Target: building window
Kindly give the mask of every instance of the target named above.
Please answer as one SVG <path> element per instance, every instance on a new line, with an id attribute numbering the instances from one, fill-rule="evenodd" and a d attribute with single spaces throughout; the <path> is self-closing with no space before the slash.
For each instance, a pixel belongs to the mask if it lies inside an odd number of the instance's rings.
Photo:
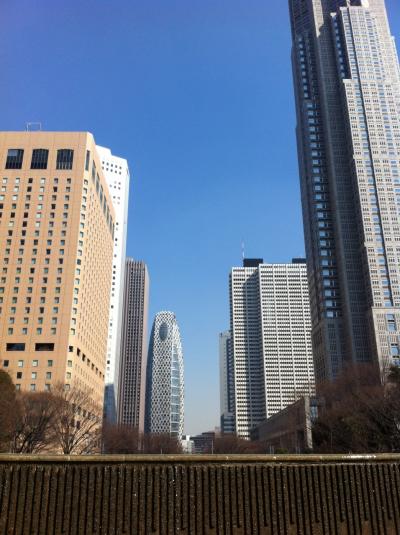
<path id="1" fill-rule="evenodd" d="M 394 357 L 398 357 L 400 356 L 400 352 L 399 347 L 397 344 L 392 344 L 391 347 L 391 356 Z"/>
<path id="2" fill-rule="evenodd" d="M 6 369 L 9 365 L 9 360 L 4 360 L 3 365 Z"/>
<path id="3" fill-rule="evenodd" d="M 396 325 L 395 316 L 392 314 L 387 314 L 386 317 L 387 323 L 387 327 L 390 332 L 395 332 L 396 330 Z"/>
<path id="4" fill-rule="evenodd" d="M 35 351 L 54 351 L 54 343 L 36 343 L 35 346 Z M 50 362 L 49 360 L 48 362 Z"/>
<path id="5" fill-rule="evenodd" d="M 87 149 L 86 153 L 85 170 L 87 171 L 89 170 L 90 160 L 90 151 L 88 150 Z"/>
<path id="6" fill-rule="evenodd" d="M 6 347 L 6 351 L 24 351 L 25 349 L 25 343 L 7 343 Z M 21 362 L 23 362 L 22 360 Z"/>
<path id="7" fill-rule="evenodd" d="M 24 150 L 22 149 L 9 149 L 8 151 L 6 163 L 5 169 L 21 169 L 22 167 L 23 158 Z"/>
<path id="8" fill-rule="evenodd" d="M 48 161 L 48 157 L 49 151 L 46 149 L 34 149 L 32 153 L 31 168 L 32 169 L 47 169 Z"/>
<path id="9" fill-rule="evenodd" d="M 61 170 L 71 170 L 73 165 L 73 157 L 74 151 L 70 149 L 61 149 L 57 151 L 57 156 L 56 169 Z"/>
<path id="10" fill-rule="evenodd" d="M 53 360 L 48 360 L 47 362 L 47 366 L 50 367 L 54 366 L 53 365 Z"/>

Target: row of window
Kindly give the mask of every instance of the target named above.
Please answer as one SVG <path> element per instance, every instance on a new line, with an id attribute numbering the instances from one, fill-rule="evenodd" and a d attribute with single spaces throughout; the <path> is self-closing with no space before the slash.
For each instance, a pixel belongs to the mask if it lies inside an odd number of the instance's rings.
<path id="1" fill-rule="evenodd" d="M 16 343 L 7 343 L 6 346 L 6 351 L 25 351 L 25 343 L 22 343 L 18 342 Z M 54 343 L 36 343 L 35 346 L 35 351 L 54 351 Z"/>
<path id="2" fill-rule="evenodd" d="M 19 360 L 18 359 L 17 364 L 19 368 L 23 368 L 25 363 L 25 361 L 23 360 Z M 8 368 L 10 364 L 10 361 L 7 359 L 6 358 L 3 362 L 3 366 L 4 368 Z M 32 367 L 38 367 L 39 365 L 39 361 L 37 360 L 32 360 Z M 47 367 L 53 367 L 53 360 L 47 360 Z M 72 367 L 72 361 L 67 361 L 71 363 L 71 366 L 69 367 Z"/>
<path id="3" fill-rule="evenodd" d="M 38 378 L 38 373 L 36 372 L 31 372 L 30 377 L 33 380 L 37 380 Z M 16 379 L 18 380 L 23 379 L 23 372 L 17 372 L 16 375 Z M 46 380 L 51 380 L 52 378 L 52 372 L 46 372 L 45 376 Z M 71 373 L 69 372 L 65 375 L 67 375 L 67 379 L 70 379 L 71 377 Z"/>
<path id="4" fill-rule="evenodd" d="M 56 169 L 61 170 L 71 170 L 73 165 L 74 151 L 71 149 L 57 149 Z M 24 156 L 24 149 L 9 149 L 7 155 L 5 169 L 22 169 Z M 33 149 L 30 169 L 47 169 L 48 163 L 49 149 Z"/>
<path id="5" fill-rule="evenodd" d="M 36 390 L 36 384 L 31 384 L 30 386 L 30 390 L 31 392 L 35 392 Z M 47 383 L 46 382 L 44 390 L 46 391 L 50 391 L 51 389 L 51 385 Z M 21 389 L 21 385 L 22 384 L 19 383 L 15 384 L 15 389 L 18 391 L 22 390 Z M 67 386 L 66 384 L 65 386 Z M 67 388 L 66 389 L 67 391 Z"/>

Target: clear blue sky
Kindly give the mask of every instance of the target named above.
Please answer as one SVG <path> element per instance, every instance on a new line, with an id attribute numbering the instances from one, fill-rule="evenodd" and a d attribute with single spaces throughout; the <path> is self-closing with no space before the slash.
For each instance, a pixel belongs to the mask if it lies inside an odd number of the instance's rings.
<path id="1" fill-rule="evenodd" d="M 147 261 L 151 278 L 151 316 L 165 308 L 176 312 L 184 343 L 186 387 L 186 433 L 197 433 L 214 427 L 219 421 L 218 334 L 229 326 L 228 275 L 231 266 L 241 262 L 241 240 L 245 240 L 246 256 L 261 256 L 272 262 L 287 261 L 304 253 L 294 128 L 295 124 L 290 59 L 290 35 L 287 0 L 2 0 L 0 42 L 1 96 L 0 130 L 22 130 L 29 121 L 41 121 L 45 130 L 90 130 L 99 144 L 110 147 L 115 154 L 128 158 L 133 179 L 129 215 L 128 255 Z M 400 1 L 386 0 L 394 35 L 400 35 Z"/>

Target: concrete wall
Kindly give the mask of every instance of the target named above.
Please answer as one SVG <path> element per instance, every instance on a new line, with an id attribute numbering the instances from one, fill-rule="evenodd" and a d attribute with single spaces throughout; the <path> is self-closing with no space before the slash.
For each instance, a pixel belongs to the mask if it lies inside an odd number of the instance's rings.
<path id="1" fill-rule="evenodd" d="M 120 534 L 147 535 L 276 535 L 313 534 L 317 535 L 344 534 L 392 535 L 400 533 L 400 455 L 370 456 L 217 456 L 158 456 L 46 457 L 0 456 L 0 535 L 58 535 L 65 534 L 106 535 Z"/>

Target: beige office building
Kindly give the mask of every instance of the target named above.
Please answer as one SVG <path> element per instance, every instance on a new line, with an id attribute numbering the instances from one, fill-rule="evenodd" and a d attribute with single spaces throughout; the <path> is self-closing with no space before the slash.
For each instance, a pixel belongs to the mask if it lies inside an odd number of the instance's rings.
<path id="1" fill-rule="evenodd" d="M 103 405 L 114 231 L 114 211 L 92 134 L 86 133 L 23 132 L 0 133 L 0 325 L 0 366 L 9 372 L 18 389 L 34 391 L 50 390 L 56 383 L 63 383 L 66 389 L 76 387 L 93 390 L 93 399 Z"/>

